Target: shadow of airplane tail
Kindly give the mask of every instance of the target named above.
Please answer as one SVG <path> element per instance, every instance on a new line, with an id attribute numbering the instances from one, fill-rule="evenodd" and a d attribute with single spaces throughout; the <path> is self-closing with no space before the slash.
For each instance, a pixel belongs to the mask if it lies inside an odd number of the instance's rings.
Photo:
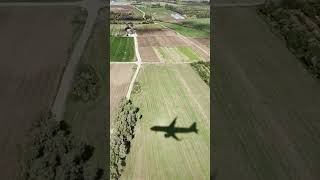
<path id="1" fill-rule="evenodd" d="M 196 123 L 195 122 L 190 126 L 190 130 L 193 131 L 198 134 L 198 129 L 196 127 Z"/>

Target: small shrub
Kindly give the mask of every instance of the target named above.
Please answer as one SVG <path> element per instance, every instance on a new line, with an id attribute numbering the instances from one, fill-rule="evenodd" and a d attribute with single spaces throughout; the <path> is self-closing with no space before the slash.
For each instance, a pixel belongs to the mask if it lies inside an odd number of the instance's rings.
<path id="1" fill-rule="evenodd" d="M 85 64 L 81 64 L 79 67 L 75 80 L 73 84 L 72 95 L 73 96 L 75 100 L 80 100 L 84 102 L 93 101 L 98 97 L 98 91 L 99 87 L 98 85 L 99 79 L 95 71 L 95 70 L 92 66 Z"/>

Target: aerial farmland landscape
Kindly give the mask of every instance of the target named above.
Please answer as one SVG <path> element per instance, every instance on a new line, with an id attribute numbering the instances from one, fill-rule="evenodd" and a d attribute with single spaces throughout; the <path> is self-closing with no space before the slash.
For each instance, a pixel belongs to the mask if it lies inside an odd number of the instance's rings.
<path id="1" fill-rule="evenodd" d="M 110 85 L 111 126 L 110 165 L 110 179 L 210 179 L 210 79 L 210 8 L 208 2 L 172 2 L 174 3 L 140 1 L 136 2 L 126 1 L 112 1 L 110 8 L 110 73 L 111 78 Z"/>

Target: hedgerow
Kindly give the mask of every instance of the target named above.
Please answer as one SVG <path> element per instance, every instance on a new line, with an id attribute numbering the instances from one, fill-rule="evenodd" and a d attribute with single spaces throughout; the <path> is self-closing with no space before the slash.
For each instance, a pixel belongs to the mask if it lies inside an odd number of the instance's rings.
<path id="1" fill-rule="evenodd" d="M 123 99 L 120 104 L 118 113 L 116 119 L 114 119 L 114 125 L 112 133 L 110 139 L 110 178 L 115 180 L 119 179 L 123 171 L 126 164 L 126 157 L 129 152 L 131 144 L 131 141 L 134 137 L 134 132 L 137 121 L 142 117 L 139 112 L 139 108 L 135 107 L 131 101 Z"/>
<path id="2" fill-rule="evenodd" d="M 199 61 L 197 62 L 191 63 L 192 68 L 196 71 L 204 82 L 209 86 L 210 86 L 210 62 Z"/>

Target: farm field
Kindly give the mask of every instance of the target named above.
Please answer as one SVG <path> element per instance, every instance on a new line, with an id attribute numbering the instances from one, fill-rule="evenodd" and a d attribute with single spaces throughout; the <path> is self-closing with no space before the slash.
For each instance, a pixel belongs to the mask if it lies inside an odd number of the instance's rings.
<path id="1" fill-rule="evenodd" d="M 156 53 L 160 59 L 160 61 L 164 62 L 173 63 L 184 62 L 201 61 L 203 60 L 200 54 L 194 52 L 194 50 L 190 47 L 177 47 L 173 48 L 161 47 L 155 47 L 154 49 Z"/>
<path id="2" fill-rule="evenodd" d="M 171 16 L 171 14 L 175 14 L 176 13 L 172 11 L 164 8 L 164 7 L 157 8 L 153 8 L 145 6 L 140 6 L 142 5 L 138 6 L 137 6 L 140 10 L 144 11 L 146 14 L 151 15 L 157 20 L 168 21 L 174 21 L 174 20 Z"/>
<path id="3" fill-rule="evenodd" d="M 110 106 L 111 104 L 110 111 L 111 116 L 110 120 L 112 125 L 112 120 L 114 119 L 117 109 L 118 106 L 121 99 L 126 97 L 126 96 L 132 76 L 133 76 L 135 64 L 111 64 L 110 67 Z"/>
<path id="4" fill-rule="evenodd" d="M 196 29 L 207 32 L 208 33 L 210 33 L 210 18 L 191 18 L 193 19 L 189 19 L 179 22 L 178 24 L 185 27 L 189 27 L 195 29 Z"/>
<path id="5" fill-rule="evenodd" d="M 122 24 L 110 24 L 110 35 L 113 36 L 126 36 L 126 32 L 125 29 L 126 25 Z"/>
<path id="6" fill-rule="evenodd" d="M 273 34 L 268 26 L 256 12 L 256 8 L 215 8 L 214 12 L 215 22 L 215 45 L 213 81 L 215 90 L 211 97 L 214 106 L 213 117 L 214 128 L 213 147 L 214 152 L 213 156 L 214 164 L 219 164 L 214 168 L 216 179 L 260 179 L 264 180 L 277 179 L 285 180 L 294 179 L 304 179 L 315 180 L 320 178 L 319 163 L 320 141 L 319 111 L 320 103 L 320 83 L 308 73 L 294 55 L 286 48 L 286 44 Z"/>
<path id="7" fill-rule="evenodd" d="M 0 128 L 0 152 L 1 156 L 0 166 L 2 179 L 14 179 L 16 174 L 18 174 L 18 158 L 20 157 L 21 147 L 24 143 L 27 132 L 33 122 L 43 111 L 47 111 L 53 101 L 59 84 L 59 80 L 68 56 L 68 48 L 70 48 L 72 43 L 73 27 L 71 23 L 75 15 L 79 12 L 79 8 L 61 7 L 43 7 L 39 8 L 35 7 L 1 7 L 0 9 L 2 28 L 0 28 L 0 43 L 1 53 L 0 70 L 1 68 L 0 82 L 5 85 L 0 91 Z M 32 18 L 32 23 L 29 22 Z"/>
<path id="8" fill-rule="evenodd" d="M 89 65 L 93 68 L 97 75 L 99 80 L 98 83 L 98 97 L 94 101 L 84 102 L 80 100 L 74 100 L 71 94 L 69 94 L 66 104 L 65 120 L 72 127 L 72 131 L 76 137 L 83 141 L 88 143 L 94 147 L 94 151 L 93 155 L 89 161 L 90 168 L 94 170 L 99 169 L 104 169 L 106 162 L 106 130 L 108 117 L 105 110 L 110 106 L 106 98 L 110 95 L 107 93 L 109 87 L 107 78 L 108 62 L 101 60 L 105 59 L 105 47 L 106 49 L 105 36 L 106 29 L 104 23 L 101 22 L 96 24 L 95 28 L 93 30 L 92 35 L 88 42 L 88 44 L 79 64 L 84 64 Z"/>
<path id="9" fill-rule="evenodd" d="M 148 62 L 164 62 L 168 63 L 185 62 L 190 62 L 198 60 L 206 60 L 208 61 L 210 57 L 206 54 L 201 51 L 198 46 L 191 43 L 192 42 L 187 42 L 186 39 L 181 38 L 175 31 L 162 27 L 156 24 L 148 26 L 148 25 L 141 26 L 137 28 L 138 38 L 139 51 L 141 55 L 142 60 Z M 209 48 L 205 46 L 196 40 L 190 39 L 193 41 L 204 49 L 209 53 Z"/>
<path id="10" fill-rule="evenodd" d="M 111 51 L 110 57 L 110 61 L 113 62 L 121 62 L 134 61 L 135 59 L 134 43 L 134 39 L 131 37 L 110 37 L 110 40 L 112 45 L 110 48 L 110 53 Z"/>
<path id="11" fill-rule="evenodd" d="M 189 37 L 210 37 L 210 33 L 209 32 L 196 29 L 188 27 L 183 26 L 179 24 L 175 23 L 159 22 L 160 25 L 163 25 L 167 27 L 176 31 L 184 36 Z"/>
<path id="12" fill-rule="evenodd" d="M 132 100 L 140 109 L 143 115 L 136 128 L 136 135 L 132 142 L 132 146 L 129 154 L 127 158 L 127 164 L 121 179 L 209 179 L 210 169 L 210 128 L 210 101 L 209 88 L 192 68 L 187 64 L 181 64 L 177 65 L 143 65 L 137 81 L 141 86 L 141 93 L 132 95 Z M 177 118 L 176 127 L 188 127 L 195 122 L 198 129 L 198 134 L 193 133 L 183 134 L 176 134 L 182 141 L 178 141 L 172 138 L 165 138 L 164 133 L 151 131 L 150 128 L 155 125 L 168 126 L 174 118 Z"/>

